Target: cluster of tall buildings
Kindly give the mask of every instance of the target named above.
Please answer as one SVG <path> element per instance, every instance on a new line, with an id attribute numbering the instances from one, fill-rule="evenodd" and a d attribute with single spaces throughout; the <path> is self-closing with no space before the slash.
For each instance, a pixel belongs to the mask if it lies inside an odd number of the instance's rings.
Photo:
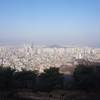
<path id="1" fill-rule="evenodd" d="M 82 47 L 65 47 L 60 48 L 52 47 L 54 48 L 46 47 L 41 47 L 43 46 L 39 47 L 38 45 L 38 47 L 30 45 L 23 45 L 25 46 L 17 47 L 8 47 L 4 46 L 3 48 L 1 45 L 0 50 L 0 65 L 5 66 L 3 67 L 9 66 L 13 68 L 15 68 L 19 71 L 23 69 L 32 70 L 39 70 L 41 73 L 45 68 L 54 67 L 61 67 L 63 65 L 73 66 L 78 63 L 78 60 L 81 59 L 82 59 L 95 62 L 100 62 L 100 48 L 96 48 Z"/>

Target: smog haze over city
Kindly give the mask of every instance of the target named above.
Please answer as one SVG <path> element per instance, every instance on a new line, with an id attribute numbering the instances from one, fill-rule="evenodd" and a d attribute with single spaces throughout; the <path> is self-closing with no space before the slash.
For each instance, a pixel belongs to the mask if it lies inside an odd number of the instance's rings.
<path id="1" fill-rule="evenodd" d="M 78 45 L 83 46 L 100 47 L 100 38 L 99 40 L 100 34 L 100 0 L 0 0 L 0 43 L 3 44 L 21 43 L 28 42 L 33 42 L 34 44 L 51 45 L 57 44 L 64 45 Z"/>

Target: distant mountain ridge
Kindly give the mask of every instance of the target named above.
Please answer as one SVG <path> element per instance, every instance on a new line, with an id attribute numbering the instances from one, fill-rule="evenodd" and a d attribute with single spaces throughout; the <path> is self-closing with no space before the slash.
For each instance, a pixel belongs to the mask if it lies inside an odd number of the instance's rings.
<path id="1" fill-rule="evenodd" d="M 51 48 L 64 48 L 64 46 L 58 45 L 54 44 L 56 45 L 51 45 L 47 47 Z"/>

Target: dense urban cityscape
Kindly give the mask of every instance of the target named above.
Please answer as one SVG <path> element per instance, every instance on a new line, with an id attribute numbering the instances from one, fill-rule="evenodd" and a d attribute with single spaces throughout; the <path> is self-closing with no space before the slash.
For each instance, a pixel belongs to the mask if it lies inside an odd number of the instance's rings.
<path id="1" fill-rule="evenodd" d="M 4 66 L 4 67 L 8 66 L 12 66 L 10 67 L 17 69 L 19 71 L 23 70 L 21 69 L 34 70 L 39 70 L 41 73 L 45 68 L 54 67 L 60 67 L 64 65 L 64 66 L 68 66 L 72 67 L 79 62 L 80 59 L 82 59 L 93 62 L 100 62 L 100 48 L 81 47 L 60 47 L 62 48 L 52 47 L 53 48 L 42 46 L 34 46 L 30 44 L 26 44 L 24 45 L 19 47 L 3 46 L 0 47 L 0 64 Z"/>
<path id="2" fill-rule="evenodd" d="M 0 0 L 0 100 L 100 100 L 100 0 Z"/>

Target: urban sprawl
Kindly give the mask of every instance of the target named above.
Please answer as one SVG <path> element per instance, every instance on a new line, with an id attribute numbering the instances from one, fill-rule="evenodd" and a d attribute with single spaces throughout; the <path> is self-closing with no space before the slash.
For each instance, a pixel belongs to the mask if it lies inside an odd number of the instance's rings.
<path id="1" fill-rule="evenodd" d="M 39 70 L 37 71 L 41 72 L 46 68 L 53 67 L 70 66 L 70 67 L 73 66 L 78 63 L 79 60 L 83 59 L 87 61 L 100 62 L 100 48 L 81 47 L 63 47 L 59 48 L 55 47 L 52 48 L 48 47 L 36 47 L 29 44 L 30 45 L 24 45 L 20 47 L 12 47 L 4 46 L 0 46 L 0 65 L 5 66 L 3 67 L 9 66 L 16 69 L 16 70 L 21 71 L 22 69 L 31 70 Z"/>

